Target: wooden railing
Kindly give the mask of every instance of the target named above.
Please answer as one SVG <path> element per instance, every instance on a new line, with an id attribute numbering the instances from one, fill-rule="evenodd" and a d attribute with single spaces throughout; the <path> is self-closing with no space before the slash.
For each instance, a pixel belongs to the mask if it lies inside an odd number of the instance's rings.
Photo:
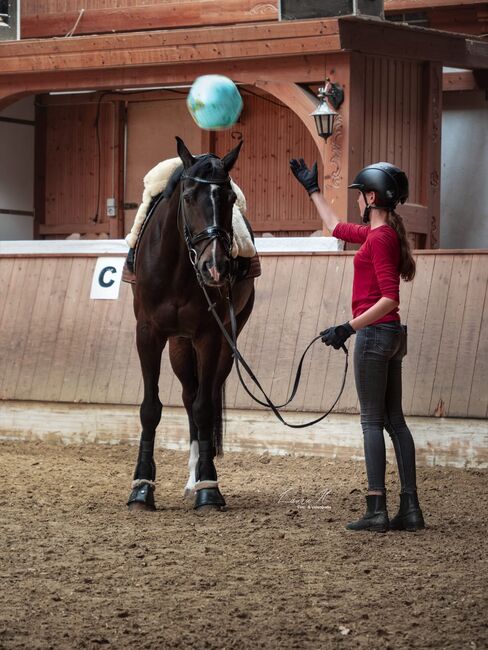
<path id="1" fill-rule="evenodd" d="M 89 300 L 90 288 L 96 258 L 87 254 L 35 255 L 0 253 L 0 357 L 2 364 L 0 399 L 119 404 L 138 404 L 142 397 L 141 375 L 134 340 L 135 325 L 130 286 L 122 285 L 119 300 Z M 415 281 L 401 286 L 401 314 L 409 329 L 409 351 L 404 363 L 404 407 L 407 414 L 485 418 L 488 414 L 488 251 L 421 251 L 416 254 L 418 269 Z M 299 355 L 313 336 L 326 326 L 349 319 L 353 253 L 281 253 L 262 254 L 263 275 L 257 280 L 257 297 L 253 314 L 240 339 L 240 349 L 265 387 L 278 402 L 288 393 Z M 343 354 L 317 344 L 303 368 L 302 383 L 293 409 L 316 412 L 327 408 L 337 391 L 344 362 Z M 161 386 L 162 402 L 169 405 L 181 405 L 180 386 L 165 355 L 162 365 Z M 256 408 L 232 375 L 227 386 L 228 408 Z M 358 407 L 352 370 L 337 409 L 341 412 L 357 412 Z"/>

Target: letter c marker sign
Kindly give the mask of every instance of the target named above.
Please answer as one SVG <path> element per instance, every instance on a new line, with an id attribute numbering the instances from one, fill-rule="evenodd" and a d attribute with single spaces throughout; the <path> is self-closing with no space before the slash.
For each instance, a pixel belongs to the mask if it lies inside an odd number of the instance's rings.
<path id="1" fill-rule="evenodd" d="M 125 261 L 123 257 L 98 258 L 95 268 L 92 281 L 90 299 L 118 299 L 123 267 Z"/>

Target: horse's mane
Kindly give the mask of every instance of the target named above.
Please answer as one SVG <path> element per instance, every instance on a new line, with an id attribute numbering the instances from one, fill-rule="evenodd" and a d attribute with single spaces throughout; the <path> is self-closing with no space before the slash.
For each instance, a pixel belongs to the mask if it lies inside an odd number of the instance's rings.
<path id="1" fill-rule="evenodd" d="M 183 165 L 179 165 L 175 170 L 170 177 L 164 190 L 163 191 L 164 198 L 169 199 L 172 195 L 174 191 L 180 180 L 181 176 L 183 172 Z"/>

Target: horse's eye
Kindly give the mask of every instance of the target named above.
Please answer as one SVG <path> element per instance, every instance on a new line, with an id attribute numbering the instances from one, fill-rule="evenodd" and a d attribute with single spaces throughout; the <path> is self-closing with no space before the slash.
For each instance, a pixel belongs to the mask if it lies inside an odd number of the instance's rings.
<path id="1" fill-rule="evenodd" d="M 231 189 L 228 193 L 228 198 L 229 202 L 233 204 L 236 201 L 237 197 L 236 193 L 232 190 Z"/>
<path id="2" fill-rule="evenodd" d="M 187 190 L 183 192 L 183 198 L 186 203 L 190 203 L 193 199 L 194 195 L 194 191 L 192 190 Z"/>

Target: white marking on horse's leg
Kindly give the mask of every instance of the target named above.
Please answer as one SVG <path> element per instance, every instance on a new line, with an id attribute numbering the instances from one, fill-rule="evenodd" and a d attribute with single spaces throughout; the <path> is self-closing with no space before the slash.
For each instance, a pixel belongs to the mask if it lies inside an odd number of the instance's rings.
<path id="1" fill-rule="evenodd" d="M 194 490 L 196 483 L 196 469 L 199 457 L 199 446 L 197 440 L 192 440 L 190 447 L 190 452 L 188 464 L 189 468 L 189 476 L 184 492 L 184 497 L 192 497 L 194 494 Z"/>

